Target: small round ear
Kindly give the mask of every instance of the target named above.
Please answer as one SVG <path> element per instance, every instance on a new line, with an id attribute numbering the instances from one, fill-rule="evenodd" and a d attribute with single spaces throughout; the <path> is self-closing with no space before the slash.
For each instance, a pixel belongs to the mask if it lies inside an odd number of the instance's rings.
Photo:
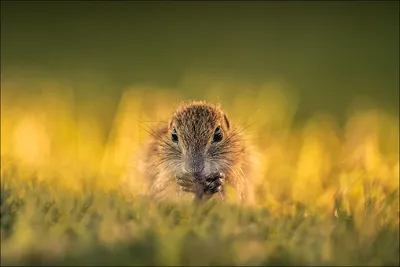
<path id="1" fill-rule="evenodd" d="M 230 128 L 230 123 L 226 115 L 227 114 L 224 114 L 224 118 L 228 131 Z"/>

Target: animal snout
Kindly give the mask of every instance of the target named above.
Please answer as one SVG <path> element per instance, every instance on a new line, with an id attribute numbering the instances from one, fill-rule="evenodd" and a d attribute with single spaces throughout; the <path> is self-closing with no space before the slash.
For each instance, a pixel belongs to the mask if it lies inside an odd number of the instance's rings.
<path id="1" fill-rule="evenodd" d="M 205 169 L 204 162 L 203 162 L 199 160 L 195 161 L 190 161 L 186 163 L 184 167 L 184 171 L 189 174 L 194 178 L 196 179 L 200 179 L 205 173 Z"/>
<path id="2" fill-rule="evenodd" d="M 190 169 L 186 169 L 185 167 L 185 172 L 186 172 L 192 176 L 193 177 L 197 179 L 203 177 L 205 173 L 204 172 L 204 166 L 203 166 L 200 168 L 195 169 L 195 168 Z"/>
<path id="3" fill-rule="evenodd" d="M 201 176 L 204 176 L 204 172 L 203 171 L 204 167 L 202 170 L 193 172 L 192 174 L 195 179 L 199 179 L 203 177 Z"/>

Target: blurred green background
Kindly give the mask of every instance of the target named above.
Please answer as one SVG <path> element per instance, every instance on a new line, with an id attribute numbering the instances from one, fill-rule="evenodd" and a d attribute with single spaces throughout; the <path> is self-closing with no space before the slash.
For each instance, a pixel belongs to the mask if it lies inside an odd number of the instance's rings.
<path id="1" fill-rule="evenodd" d="M 399 1 L 242 1 L 74 1 L 1 1 L 1 73 L 3 81 L 16 73 L 38 77 L 43 75 L 65 79 L 74 84 L 77 101 L 87 99 L 100 94 L 116 106 L 121 93 L 131 84 L 147 82 L 174 90 L 183 91 L 187 98 L 201 98 L 203 89 L 211 82 L 222 79 L 246 83 L 257 84 L 267 81 L 286 83 L 301 98 L 296 118 L 306 117 L 317 111 L 331 112 L 339 116 L 345 115 L 346 109 L 356 96 L 368 96 L 377 104 L 391 111 L 399 112 Z"/>

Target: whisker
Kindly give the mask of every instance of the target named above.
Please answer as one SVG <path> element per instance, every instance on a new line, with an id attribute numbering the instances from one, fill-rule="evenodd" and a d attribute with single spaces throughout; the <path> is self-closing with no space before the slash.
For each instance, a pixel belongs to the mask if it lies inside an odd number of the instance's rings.
<path id="1" fill-rule="evenodd" d="M 239 169 L 241 173 L 243 176 L 242 176 L 246 181 L 247 178 L 244 172 L 240 166 Z"/>
<path id="2" fill-rule="evenodd" d="M 236 178 L 236 181 L 240 181 L 243 179 L 240 179 L 240 178 L 236 171 L 231 167 L 227 164 L 224 165 L 233 173 L 233 174 Z"/>
<path id="3" fill-rule="evenodd" d="M 142 128 L 147 132 L 162 144 L 167 146 L 177 153 L 181 153 L 179 152 L 181 151 L 172 145 L 166 140 L 165 141 L 165 136 L 161 135 L 157 130 L 150 127 L 146 125 L 148 129 Z"/>

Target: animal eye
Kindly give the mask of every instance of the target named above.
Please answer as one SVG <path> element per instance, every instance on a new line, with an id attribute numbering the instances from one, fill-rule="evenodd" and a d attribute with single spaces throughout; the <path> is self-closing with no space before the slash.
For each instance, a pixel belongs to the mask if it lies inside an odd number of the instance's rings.
<path id="1" fill-rule="evenodd" d="M 221 128 L 219 127 L 217 127 L 214 133 L 213 138 L 213 142 L 220 142 L 223 138 L 222 131 L 221 133 Z"/>
<path id="2" fill-rule="evenodd" d="M 172 136 L 172 141 L 177 143 L 178 141 L 178 136 L 175 128 L 172 129 L 172 133 L 171 138 Z"/>

